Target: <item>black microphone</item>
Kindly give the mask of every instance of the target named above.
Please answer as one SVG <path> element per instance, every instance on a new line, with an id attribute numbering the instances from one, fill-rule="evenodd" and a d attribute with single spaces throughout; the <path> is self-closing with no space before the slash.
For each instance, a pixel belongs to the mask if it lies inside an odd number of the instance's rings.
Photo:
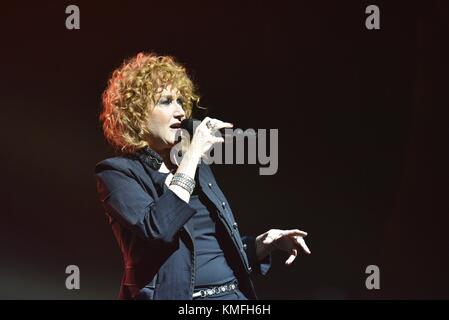
<path id="1" fill-rule="evenodd" d="M 202 121 L 192 118 L 187 118 L 183 120 L 182 119 L 180 126 L 183 129 L 187 130 L 187 131 L 192 139 L 193 135 L 193 132 L 194 130 L 193 126 L 195 121 L 199 121 L 198 124 Z"/>

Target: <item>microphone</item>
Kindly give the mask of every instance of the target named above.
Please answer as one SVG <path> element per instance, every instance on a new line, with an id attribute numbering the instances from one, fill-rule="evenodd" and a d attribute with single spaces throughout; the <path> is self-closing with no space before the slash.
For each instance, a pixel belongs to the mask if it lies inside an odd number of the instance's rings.
<path id="1" fill-rule="evenodd" d="M 188 132 L 191 138 L 193 137 L 194 127 L 193 129 L 194 123 L 194 122 L 198 121 L 198 125 L 201 121 L 193 118 L 189 118 L 181 121 L 180 127 Z"/>

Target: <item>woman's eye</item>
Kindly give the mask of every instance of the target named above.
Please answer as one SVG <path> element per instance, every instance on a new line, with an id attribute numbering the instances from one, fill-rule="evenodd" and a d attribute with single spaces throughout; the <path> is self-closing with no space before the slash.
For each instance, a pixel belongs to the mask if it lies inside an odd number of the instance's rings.
<path id="1" fill-rule="evenodd" d="M 182 99 L 177 99 L 177 103 L 182 106 L 184 106 L 184 100 Z"/>
<path id="2" fill-rule="evenodd" d="M 158 103 L 165 105 L 170 105 L 171 103 L 171 99 L 163 99 Z"/>

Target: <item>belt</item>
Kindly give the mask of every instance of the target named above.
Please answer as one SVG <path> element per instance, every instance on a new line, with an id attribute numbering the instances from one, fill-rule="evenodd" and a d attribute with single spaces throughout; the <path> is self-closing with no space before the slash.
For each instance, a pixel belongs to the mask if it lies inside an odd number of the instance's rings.
<path id="1" fill-rule="evenodd" d="M 233 280 L 233 281 L 223 285 L 203 289 L 193 293 L 192 297 L 195 298 L 202 297 L 200 298 L 205 298 L 210 296 L 214 296 L 220 294 L 230 292 L 232 292 L 238 289 L 238 284 L 237 280 Z"/>

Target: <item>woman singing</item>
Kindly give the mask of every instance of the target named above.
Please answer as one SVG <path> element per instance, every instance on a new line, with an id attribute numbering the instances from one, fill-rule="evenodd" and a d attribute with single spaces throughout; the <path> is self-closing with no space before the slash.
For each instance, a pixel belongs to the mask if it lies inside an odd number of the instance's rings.
<path id="1" fill-rule="evenodd" d="M 200 161 L 214 144 L 224 142 L 223 138 L 216 135 L 218 129 L 231 128 L 233 124 L 206 117 L 196 129 L 180 163 L 173 162 L 169 152 L 176 145 L 181 121 L 191 116 L 193 105 L 200 100 L 195 88 L 184 67 L 171 57 L 140 53 L 114 71 L 103 96 L 103 109 L 100 117 L 105 137 L 118 153 L 117 157 L 107 159 L 97 164 L 95 170 L 98 192 L 121 250 L 125 268 L 119 297 L 123 299 L 234 299 L 238 300 L 257 299 L 250 277 L 251 272 L 266 274 L 270 266 L 270 253 L 276 249 L 287 251 L 290 255 L 285 264 L 291 264 L 300 250 L 310 253 L 303 239 L 307 234 L 299 230 L 284 230 L 272 229 L 256 237 L 241 236 L 229 204 L 219 187 L 209 166 Z"/>

